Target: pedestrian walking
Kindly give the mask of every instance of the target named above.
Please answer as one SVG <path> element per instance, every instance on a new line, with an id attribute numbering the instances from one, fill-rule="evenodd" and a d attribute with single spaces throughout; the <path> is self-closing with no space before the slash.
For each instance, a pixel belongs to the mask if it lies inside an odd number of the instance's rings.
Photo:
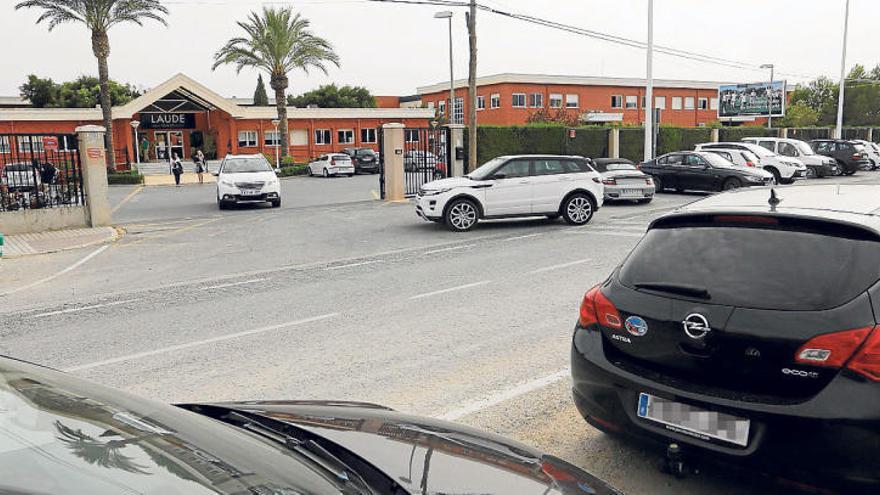
<path id="1" fill-rule="evenodd" d="M 205 172 L 207 167 L 205 161 L 205 157 L 201 150 L 197 149 L 193 157 L 194 162 L 195 166 L 195 170 L 197 175 L 199 184 L 203 184 L 203 175 Z"/>
<path id="2" fill-rule="evenodd" d="M 172 168 L 172 172 L 174 176 L 175 180 L 175 185 L 179 187 L 180 186 L 181 176 L 184 172 L 182 163 L 178 155 L 175 153 L 173 156 Z"/>

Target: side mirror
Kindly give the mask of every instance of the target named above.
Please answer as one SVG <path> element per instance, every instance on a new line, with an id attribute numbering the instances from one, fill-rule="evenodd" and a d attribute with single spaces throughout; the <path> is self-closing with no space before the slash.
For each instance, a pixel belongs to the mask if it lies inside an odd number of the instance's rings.
<path id="1" fill-rule="evenodd" d="M 273 170 L 276 175 L 277 176 L 281 174 L 281 170 L 277 168 Z"/>
<path id="2" fill-rule="evenodd" d="M 495 180 L 505 179 L 507 176 L 506 174 L 502 173 L 495 173 L 497 174 L 493 174 L 492 179 Z"/>

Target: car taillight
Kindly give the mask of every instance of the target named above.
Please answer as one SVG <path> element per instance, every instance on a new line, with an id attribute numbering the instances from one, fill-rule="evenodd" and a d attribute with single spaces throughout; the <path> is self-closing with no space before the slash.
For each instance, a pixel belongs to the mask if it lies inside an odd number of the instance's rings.
<path id="1" fill-rule="evenodd" d="M 620 315 L 617 309 L 611 301 L 607 299 L 601 291 L 599 284 L 591 289 L 585 294 L 580 308 L 579 317 L 579 323 L 581 327 L 586 328 L 592 325 L 597 324 L 616 329 L 622 328 L 622 323 Z"/>
<path id="2" fill-rule="evenodd" d="M 871 380 L 880 382 L 880 326 L 876 326 L 873 330 L 864 343 L 847 365 L 848 368 L 858 373 L 863 375 Z"/>
<path id="3" fill-rule="evenodd" d="M 336 160 L 334 159 L 332 159 L 330 163 L 332 167 L 336 165 Z"/>
<path id="4" fill-rule="evenodd" d="M 746 161 L 746 166 L 749 167 L 755 167 L 755 166 L 754 162 L 750 161 Z"/>
<path id="5" fill-rule="evenodd" d="M 795 361 L 802 364 L 827 367 L 842 367 L 852 356 L 856 349 L 860 346 L 871 331 L 872 327 L 861 328 L 820 335 L 811 339 L 799 348 L 795 356 Z"/>
<path id="6" fill-rule="evenodd" d="M 855 153 L 852 155 L 852 159 L 856 161 L 862 159 L 862 155 L 859 153 Z"/>
<path id="7" fill-rule="evenodd" d="M 605 185 L 612 185 L 612 186 L 617 184 L 616 179 L 612 178 L 605 178 L 607 179 L 603 179 L 602 182 Z"/>
<path id="8" fill-rule="evenodd" d="M 646 185 L 653 185 L 653 182 L 652 178 L 649 177 L 645 179 Z"/>

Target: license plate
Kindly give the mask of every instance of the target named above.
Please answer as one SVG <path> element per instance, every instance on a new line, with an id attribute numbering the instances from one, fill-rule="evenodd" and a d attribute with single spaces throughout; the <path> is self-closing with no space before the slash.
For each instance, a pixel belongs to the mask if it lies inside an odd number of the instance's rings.
<path id="1" fill-rule="evenodd" d="M 644 192 L 640 189 L 622 189 L 621 194 L 625 196 L 642 196 Z"/>
<path id="2" fill-rule="evenodd" d="M 261 194 L 261 190 L 252 190 L 244 189 L 239 192 L 243 196 L 256 196 Z"/>
<path id="3" fill-rule="evenodd" d="M 687 435 L 706 441 L 717 440 L 745 447 L 747 446 L 750 426 L 750 420 L 722 413 L 705 410 L 685 404 L 667 400 L 644 393 L 640 393 L 637 413 L 638 417 L 662 424 L 669 430 Z"/>

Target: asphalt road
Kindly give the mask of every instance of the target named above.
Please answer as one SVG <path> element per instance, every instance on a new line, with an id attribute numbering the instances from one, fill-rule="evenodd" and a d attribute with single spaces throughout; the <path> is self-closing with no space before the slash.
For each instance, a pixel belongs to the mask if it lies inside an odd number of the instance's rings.
<path id="1" fill-rule="evenodd" d="M 484 223 L 468 234 L 454 234 L 417 218 L 411 205 L 343 201 L 358 194 L 357 181 L 376 177 L 348 179 L 297 179 L 285 182 L 285 209 L 251 208 L 222 213 L 213 208 L 213 192 L 206 188 L 149 188 L 134 195 L 117 210 L 127 235 L 113 246 L 2 261 L 0 275 L 0 352 L 67 370 L 85 378 L 164 401 L 198 401 L 242 399 L 339 399 L 378 402 L 406 411 L 452 419 L 508 435 L 574 462 L 631 494 L 733 494 L 780 493 L 780 488 L 761 478 L 706 464 L 700 475 L 678 481 L 657 472 L 655 452 L 601 434 L 581 420 L 570 399 L 568 368 L 570 334 L 584 290 L 603 279 L 637 242 L 651 218 L 701 196 L 662 194 L 650 205 L 609 205 L 585 228 L 541 219 Z M 841 181 L 880 183 L 880 173 Z M 49 278 L 91 254 L 92 258 L 68 272 Z M 294 190 L 301 191 L 302 206 L 288 199 Z M 130 194 L 113 189 L 115 205 Z M 319 206 L 306 205 L 311 197 Z"/>

